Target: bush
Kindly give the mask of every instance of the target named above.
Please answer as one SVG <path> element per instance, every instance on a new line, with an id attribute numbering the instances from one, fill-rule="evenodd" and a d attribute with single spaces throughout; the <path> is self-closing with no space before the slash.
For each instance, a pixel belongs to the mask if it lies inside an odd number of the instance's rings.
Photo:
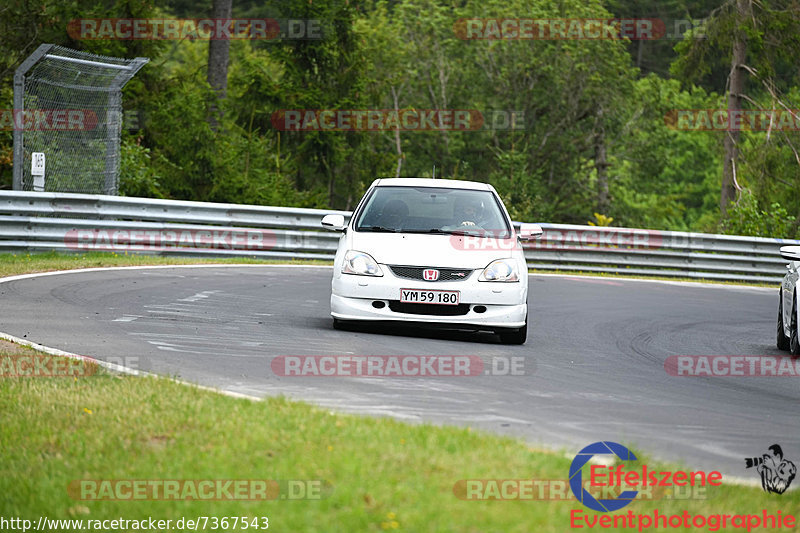
<path id="1" fill-rule="evenodd" d="M 152 163 L 151 151 L 137 142 L 123 141 L 120 147 L 120 182 L 119 191 L 122 196 L 165 198 L 159 183 L 160 178 Z"/>
<path id="2" fill-rule="evenodd" d="M 728 218 L 722 222 L 722 233 L 729 234 L 777 238 L 796 238 L 798 234 L 795 221 L 788 213 L 786 209 L 777 202 L 773 202 L 767 210 L 759 209 L 758 201 L 749 190 L 745 189 L 740 194 L 739 200 L 728 208 Z"/>

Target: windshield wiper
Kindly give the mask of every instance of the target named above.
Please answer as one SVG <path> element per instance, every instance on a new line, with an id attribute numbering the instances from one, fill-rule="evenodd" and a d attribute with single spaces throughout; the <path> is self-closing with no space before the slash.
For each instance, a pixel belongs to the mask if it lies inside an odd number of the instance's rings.
<path id="1" fill-rule="evenodd" d="M 376 232 L 390 232 L 394 233 L 400 231 L 399 229 L 391 228 L 380 226 L 365 226 L 357 228 L 359 231 Z"/>
<path id="2" fill-rule="evenodd" d="M 484 230 L 480 229 L 456 229 L 450 230 L 438 229 L 434 228 L 426 231 L 423 233 L 440 234 L 454 235 L 465 236 L 482 236 Z"/>
<path id="3" fill-rule="evenodd" d="M 449 234 L 449 232 L 443 230 L 438 228 L 432 228 L 430 229 L 408 230 L 403 231 L 406 233 L 423 234 Z"/>
<path id="4" fill-rule="evenodd" d="M 464 233 L 460 230 L 446 230 L 439 228 L 432 228 L 430 229 L 408 229 L 402 230 L 403 233 L 416 234 L 422 234 L 455 235 L 471 235 L 474 233 Z"/>

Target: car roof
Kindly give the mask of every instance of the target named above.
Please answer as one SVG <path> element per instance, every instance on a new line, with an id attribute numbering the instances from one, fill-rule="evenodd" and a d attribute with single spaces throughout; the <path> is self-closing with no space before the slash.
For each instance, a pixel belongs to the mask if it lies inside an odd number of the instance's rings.
<path id="1" fill-rule="evenodd" d="M 495 189 L 489 184 L 478 182 L 460 180 L 421 178 L 379 178 L 374 181 L 372 186 L 396 186 L 419 187 L 431 187 L 452 188 L 478 190 L 487 190 L 492 191 Z"/>

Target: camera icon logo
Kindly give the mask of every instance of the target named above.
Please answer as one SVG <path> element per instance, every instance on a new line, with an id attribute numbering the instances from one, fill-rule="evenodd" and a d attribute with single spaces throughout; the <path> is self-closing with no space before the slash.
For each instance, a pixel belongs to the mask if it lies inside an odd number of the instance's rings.
<path id="1" fill-rule="evenodd" d="M 796 475 L 797 469 L 793 462 L 784 458 L 782 447 L 776 443 L 768 447 L 768 453 L 764 453 L 759 457 L 753 457 L 745 458 L 745 468 L 755 468 L 761 478 L 762 489 L 768 493 L 783 494 L 790 486 Z"/>

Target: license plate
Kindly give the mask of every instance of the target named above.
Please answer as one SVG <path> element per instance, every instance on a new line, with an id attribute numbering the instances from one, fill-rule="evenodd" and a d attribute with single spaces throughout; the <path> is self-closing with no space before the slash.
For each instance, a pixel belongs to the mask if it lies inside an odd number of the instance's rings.
<path id="1" fill-rule="evenodd" d="M 459 305 L 460 295 L 459 291 L 429 290 L 401 289 L 401 297 L 400 301 L 403 303 L 421 303 L 445 305 Z"/>

